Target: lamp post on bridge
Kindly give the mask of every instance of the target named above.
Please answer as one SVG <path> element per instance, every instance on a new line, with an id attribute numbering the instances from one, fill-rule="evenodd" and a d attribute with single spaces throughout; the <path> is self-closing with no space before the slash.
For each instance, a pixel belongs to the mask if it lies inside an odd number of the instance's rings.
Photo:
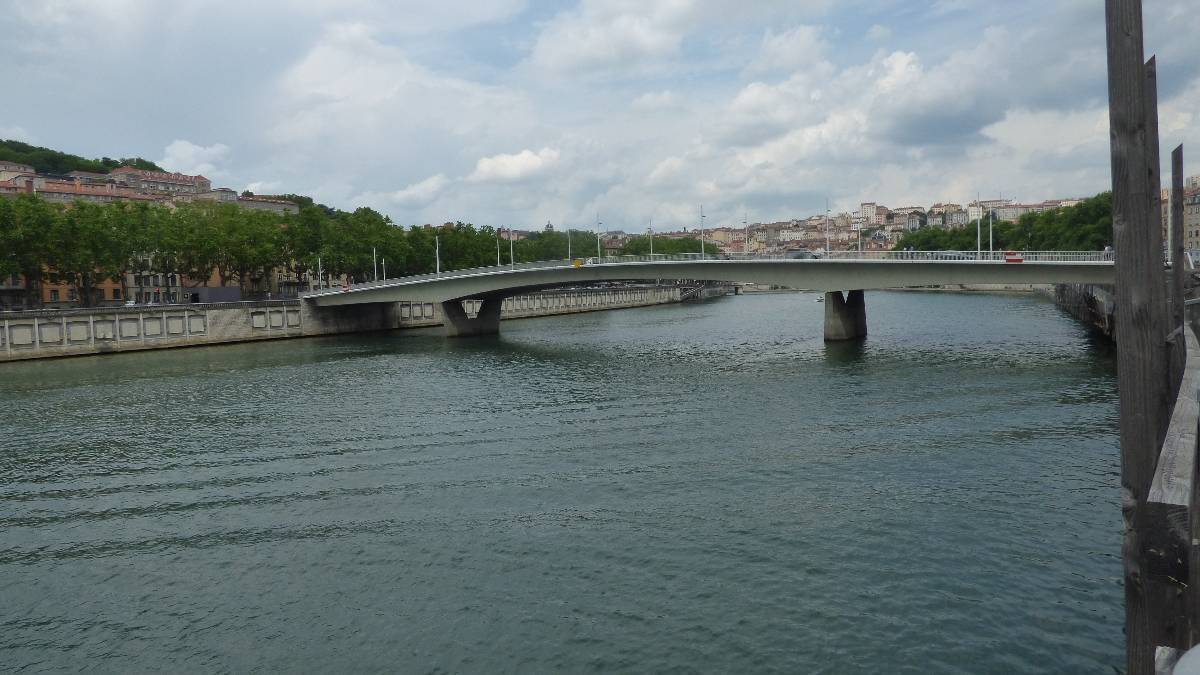
<path id="1" fill-rule="evenodd" d="M 602 256 L 601 251 L 600 228 L 602 224 L 597 213 L 596 228 L 596 234 L 597 256 L 597 263 L 600 263 L 600 259 Z"/>
<path id="2" fill-rule="evenodd" d="M 749 258 L 750 250 L 750 234 L 748 226 L 748 212 L 744 212 L 743 221 L 743 225 L 745 240 L 744 254 L 746 258 Z"/>
<path id="3" fill-rule="evenodd" d="M 704 223 L 705 217 L 703 210 L 703 206 L 701 203 L 699 210 L 699 222 L 700 226 L 699 229 L 700 251 L 700 260 L 704 260 L 705 253 L 704 250 Z"/>
<path id="4" fill-rule="evenodd" d="M 977 199 L 976 203 L 978 208 L 980 209 L 979 214 L 977 217 L 977 260 L 981 259 L 981 230 L 982 208 L 983 208 L 979 193 L 977 191 Z"/>
<path id="5" fill-rule="evenodd" d="M 435 273 L 440 275 L 440 241 L 438 235 L 435 235 Z"/>
<path id="6" fill-rule="evenodd" d="M 989 254 L 992 254 L 994 250 L 993 237 L 993 212 L 989 209 Z"/>

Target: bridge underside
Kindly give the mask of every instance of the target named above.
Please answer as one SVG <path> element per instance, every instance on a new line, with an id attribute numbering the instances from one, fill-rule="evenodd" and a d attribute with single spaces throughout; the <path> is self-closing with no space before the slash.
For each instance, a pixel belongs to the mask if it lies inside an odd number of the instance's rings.
<path id="1" fill-rule="evenodd" d="M 475 316 L 471 317 L 466 313 L 461 300 L 443 301 L 441 305 L 446 335 L 450 337 L 464 337 L 495 334 L 499 333 L 500 321 L 504 300 L 504 296 L 491 296 L 483 298 Z"/>

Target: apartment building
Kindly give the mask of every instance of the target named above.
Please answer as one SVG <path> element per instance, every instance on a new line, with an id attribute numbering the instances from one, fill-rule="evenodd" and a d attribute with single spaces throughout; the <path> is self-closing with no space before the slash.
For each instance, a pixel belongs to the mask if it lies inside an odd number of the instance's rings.
<path id="1" fill-rule="evenodd" d="M 136 190 L 167 195 L 175 195 L 179 194 L 194 195 L 211 191 L 212 187 L 210 180 L 201 175 L 194 176 L 182 174 L 138 169 L 131 166 L 123 166 L 112 170 L 108 175 L 117 184 Z"/>

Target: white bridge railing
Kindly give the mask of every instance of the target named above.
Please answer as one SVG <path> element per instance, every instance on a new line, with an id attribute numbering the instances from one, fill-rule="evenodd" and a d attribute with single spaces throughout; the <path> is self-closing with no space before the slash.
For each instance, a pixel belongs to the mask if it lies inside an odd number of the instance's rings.
<path id="1" fill-rule="evenodd" d="M 816 253 L 805 252 L 776 254 L 736 253 L 693 253 L 589 257 L 520 263 L 445 271 L 360 283 L 345 287 L 337 286 L 311 290 L 304 295 L 364 290 L 384 286 L 445 278 L 492 274 L 536 269 L 665 262 L 703 262 L 717 264 L 725 262 L 783 261 L 808 262 L 859 261 L 981 263 L 989 264 L 1044 263 L 1112 263 L 1112 252 L 1094 251 L 899 251 L 832 251 Z"/>

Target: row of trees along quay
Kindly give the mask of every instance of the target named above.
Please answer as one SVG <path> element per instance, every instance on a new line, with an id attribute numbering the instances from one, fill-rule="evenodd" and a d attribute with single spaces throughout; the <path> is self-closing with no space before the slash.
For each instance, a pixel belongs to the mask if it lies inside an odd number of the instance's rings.
<path id="1" fill-rule="evenodd" d="M 384 263 L 389 278 L 431 272 L 437 267 L 448 270 L 544 260 L 595 256 L 598 236 L 593 231 L 539 231 L 509 245 L 507 231 L 459 222 L 440 226 L 399 227 L 387 217 L 367 207 L 349 213 L 313 203 L 309 197 L 288 196 L 301 207 L 295 216 L 243 209 L 234 204 L 210 202 L 183 203 L 173 208 L 155 204 L 123 202 L 100 204 L 80 202 L 67 206 L 48 203 L 31 194 L 0 199 L 0 278 L 21 274 L 28 280 L 27 305 L 36 302 L 33 289 L 47 278 L 75 285 L 84 304 L 92 301 L 97 284 L 106 279 L 124 279 L 124 273 L 173 273 L 200 287 L 216 274 L 221 284 L 246 286 L 276 269 L 314 279 L 319 265 L 328 280 L 347 277 L 356 282 L 374 279 L 378 263 Z M 655 253 L 699 252 L 700 242 L 695 238 L 654 237 Z M 622 253 L 641 253 L 650 250 L 648 236 L 631 240 Z M 711 254 L 719 250 L 707 241 L 704 249 Z"/>

